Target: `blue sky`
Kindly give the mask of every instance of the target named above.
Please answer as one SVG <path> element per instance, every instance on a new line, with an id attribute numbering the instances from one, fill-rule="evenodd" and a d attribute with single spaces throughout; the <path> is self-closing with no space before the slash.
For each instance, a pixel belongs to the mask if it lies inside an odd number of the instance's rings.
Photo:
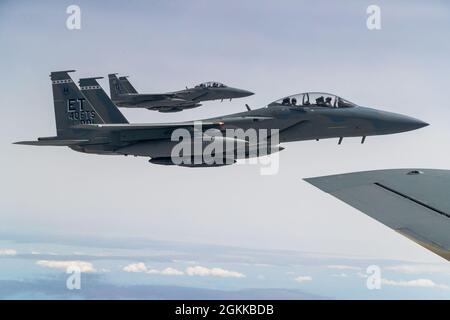
<path id="1" fill-rule="evenodd" d="M 450 132 L 448 124 L 450 97 L 448 76 L 450 72 L 449 5 L 443 1 L 379 1 L 383 29 L 370 32 L 366 27 L 366 8 L 372 1 L 348 1 L 345 5 L 323 1 L 225 1 L 112 1 L 107 4 L 77 1 L 82 11 L 82 30 L 70 31 L 65 26 L 67 1 L 49 2 L 7 1 L 0 4 L 0 40 L 2 44 L 0 65 L 6 76 L 0 79 L 2 90 L 0 104 L 3 111 L 1 173 L 0 233 L 89 234 L 116 237 L 137 236 L 160 240 L 255 248 L 308 251 L 347 255 L 383 261 L 389 259 L 419 263 L 443 264 L 443 260 L 354 209 L 307 184 L 301 178 L 353 171 L 408 167 L 448 168 Z M 286 95 L 308 91 L 332 92 L 358 104 L 413 116 L 432 124 L 424 129 L 392 136 L 369 137 L 363 146 L 358 139 L 346 139 L 339 147 L 336 140 L 289 143 L 280 155 L 280 172 L 274 176 L 260 176 L 258 166 L 242 165 L 202 170 L 155 166 L 148 163 L 147 159 L 85 155 L 62 148 L 37 148 L 13 145 L 13 141 L 55 135 L 51 87 L 48 75 L 53 70 L 76 69 L 75 79 L 87 76 L 105 76 L 112 71 L 130 75 L 130 80 L 139 91 L 160 92 L 175 90 L 212 80 L 253 91 L 256 95 L 241 100 L 205 103 L 202 107 L 175 114 L 161 114 L 144 110 L 121 110 L 131 122 L 159 122 L 197 119 L 245 110 L 244 102 L 257 108 Z M 330 286 L 324 296 L 333 296 L 340 288 Z M 108 91 L 108 83 L 103 79 L 100 84 Z M 449 278 L 438 279 L 450 286 Z"/>

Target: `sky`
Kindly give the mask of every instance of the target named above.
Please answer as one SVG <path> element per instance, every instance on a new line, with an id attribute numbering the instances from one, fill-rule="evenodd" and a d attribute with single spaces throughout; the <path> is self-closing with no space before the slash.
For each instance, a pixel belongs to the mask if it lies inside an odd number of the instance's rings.
<path id="1" fill-rule="evenodd" d="M 401 260 L 364 258 L 340 254 L 330 254 L 293 250 L 252 249 L 242 247 L 167 241 L 157 241 L 134 237 L 74 236 L 60 235 L 19 234 L 6 234 L 15 240 L 0 240 L 0 299 L 224 299 L 448 299 L 450 273 L 448 264 L 430 263 L 413 263 Z M 379 268 L 380 284 L 376 289 L 371 286 L 374 267 Z M 72 270 L 67 271 L 67 267 L 80 269 L 79 275 Z"/>
<path id="2" fill-rule="evenodd" d="M 258 249 L 306 251 L 383 261 L 387 259 L 440 265 L 447 262 L 356 210 L 306 183 L 302 178 L 355 171 L 411 167 L 448 169 L 450 130 L 448 125 L 450 97 L 448 76 L 450 72 L 449 5 L 444 1 L 347 1 L 345 5 L 323 1 L 193 1 L 111 1 L 107 3 L 82 1 L 2 2 L 0 6 L 0 66 L 6 76 L 0 79 L 0 103 L 4 121 L 1 127 L 0 233 L 2 240 L 15 242 L 19 234 L 131 237 Z M 432 124 L 426 128 L 397 135 L 369 137 L 362 146 L 359 138 L 345 139 L 342 145 L 337 145 L 337 139 L 288 143 L 280 154 L 280 171 L 274 176 L 261 176 L 258 165 L 240 165 L 202 169 L 156 166 L 141 158 L 81 154 L 64 148 L 17 146 L 11 142 L 55 135 L 51 86 L 48 76 L 51 71 L 77 69 L 72 78 L 103 76 L 113 72 L 129 75 L 133 85 L 141 92 L 167 92 L 212 80 L 256 92 L 253 96 L 228 102 L 207 102 L 198 108 L 174 114 L 162 114 L 145 110 L 121 110 L 130 122 L 170 122 L 206 118 L 245 110 L 245 103 L 259 108 L 284 96 L 307 91 L 331 92 L 358 104 L 413 116 Z M 66 29 L 66 7 L 75 3 L 81 7 L 81 30 Z M 375 3 L 381 8 L 381 30 L 368 30 L 366 8 Z M 332 287 L 322 296 L 333 296 L 337 289 Z M 103 79 L 100 84 L 109 92 L 107 81 Z M 444 278 L 444 285 L 450 286 L 449 278 Z"/>

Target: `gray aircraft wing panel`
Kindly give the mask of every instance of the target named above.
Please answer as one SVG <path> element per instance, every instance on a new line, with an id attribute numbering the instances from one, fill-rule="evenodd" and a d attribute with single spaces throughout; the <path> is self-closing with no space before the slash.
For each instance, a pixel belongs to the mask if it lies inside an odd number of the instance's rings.
<path id="1" fill-rule="evenodd" d="M 352 206 L 378 221 L 395 230 L 428 249 L 450 261 L 450 171 L 442 170 L 418 169 L 396 169 L 394 170 L 382 170 L 361 172 L 304 179 L 306 181 Z"/>

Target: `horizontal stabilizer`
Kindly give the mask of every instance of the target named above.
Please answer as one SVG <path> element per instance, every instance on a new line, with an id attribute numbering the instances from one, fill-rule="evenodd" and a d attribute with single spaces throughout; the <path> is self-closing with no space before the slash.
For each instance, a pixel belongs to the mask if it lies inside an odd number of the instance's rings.
<path id="1" fill-rule="evenodd" d="M 78 145 L 84 143 L 89 142 L 89 140 L 72 140 L 52 139 L 41 139 L 43 140 L 29 141 L 24 141 L 14 142 L 14 144 L 24 145 L 45 146 L 65 146 Z"/>

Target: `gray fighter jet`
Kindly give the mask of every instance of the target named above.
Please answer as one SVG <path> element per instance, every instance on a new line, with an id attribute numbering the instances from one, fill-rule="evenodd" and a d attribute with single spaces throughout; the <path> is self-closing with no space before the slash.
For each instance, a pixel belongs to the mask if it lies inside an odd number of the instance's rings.
<path id="1" fill-rule="evenodd" d="M 246 97 L 254 94 L 252 92 L 227 86 L 218 82 L 208 82 L 200 84 L 192 88 L 187 88 L 183 90 L 172 92 L 157 94 L 139 94 L 126 77 L 117 77 L 116 74 L 109 74 L 110 95 L 113 102 L 119 107 L 136 108 L 144 108 L 161 112 L 178 112 L 183 110 L 201 106 L 200 102 L 204 101 L 229 99 Z"/>
<path id="2" fill-rule="evenodd" d="M 51 72 L 57 134 L 55 137 L 44 137 L 34 141 L 23 141 L 16 144 L 44 146 L 67 146 L 76 151 L 99 154 L 145 156 L 151 158 L 150 163 L 196 167 L 225 165 L 234 163 L 236 159 L 254 157 L 279 151 L 283 149 L 279 143 L 314 139 L 339 138 L 339 144 L 344 137 L 362 137 L 362 144 L 367 136 L 390 134 L 413 130 L 426 126 L 427 123 L 407 116 L 359 106 L 334 95 L 322 93 L 305 93 L 280 99 L 262 108 L 252 110 L 247 106 L 248 111 L 203 120 L 171 123 L 130 124 L 102 89 L 95 78 L 80 79 L 81 92 L 69 75 L 69 71 Z M 202 148 L 209 138 L 214 142 L 223 141 L 225 145 L 222 151 L 214 151 L 216 159 L 222 157 L 224 162 L 217 161 L 211 164 L 206 161 L 180 162 L 178 158 L 194 157 L 202 159 L 204 149 L 194 149 L 191 154 L 173 155 L 173 148 L 179 146 L 180 139 L 174 137 L 180 130 L 201 138 Z M 228 132 L 247 131 L 252 130 L 271 133 L 258 135 L 256 141 L 239 136 L 229 137 Z M 196 145 L 194 140 L 188 143 Z M 232 156 L 228 151 L 233 150 Z M 244 153 L 238 151 L 244 149 Z"/>
<path id="3" fill-rule="evenodd" d="M 422 169 L 392 169 L 350 173 L 304 179 L 309 183 L 365 213 L 374 219 L 389 227 L 442 257 L 450 261 L 450 170 Z"/>

